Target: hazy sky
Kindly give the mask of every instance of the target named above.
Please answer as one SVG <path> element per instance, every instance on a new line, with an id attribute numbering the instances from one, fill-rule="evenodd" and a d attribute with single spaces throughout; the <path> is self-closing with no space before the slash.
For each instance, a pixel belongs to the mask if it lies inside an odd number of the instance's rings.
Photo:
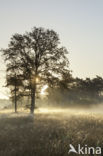
<path id="1" fill-rule="evenodd" d="M 97 75 L 103 76 L 103 68 L 102 70 L 103 64 L 103 0 L 0 0 L 0 48 L 6 48 L 10 39 L 11 35 L 15 33 L 23 33 L 26 31 L 30 31 L 33 26 L 42 27 L 53 29 L 59 34 L 63 46 L 64 46 L 68 49 L 69 53 L 70 67 L 73 71 L 73 75 L 84 78 L 87 77 L 93 77 Z M 4 68 L 3 64 L 1 59 L 0 69 Z M 2 84 L 2 72 L 0 72 L 0 80 Z"/>

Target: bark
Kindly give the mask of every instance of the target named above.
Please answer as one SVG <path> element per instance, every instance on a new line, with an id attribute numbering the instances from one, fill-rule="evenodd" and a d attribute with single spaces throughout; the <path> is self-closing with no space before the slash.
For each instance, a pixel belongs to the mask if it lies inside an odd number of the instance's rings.
<path id="1" fill-rule="evenodd" d="M 31 110 L 30 111 L 32 115 L 34 113 L 35 105 L 35 93 L 36 89 L 35 88 L 31 90 Z"/>
<path id="2" fill-rule="evenodd" d="M 16 91 L 16 83 L 15 85 L 15 113 L 17 113 L 17 104 Z"/>

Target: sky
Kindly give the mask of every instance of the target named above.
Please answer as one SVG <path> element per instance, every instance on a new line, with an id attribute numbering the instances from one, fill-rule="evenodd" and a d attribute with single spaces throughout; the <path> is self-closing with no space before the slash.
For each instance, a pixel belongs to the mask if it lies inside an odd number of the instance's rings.
<path id="1" fill-rule="evenodd" d="M 69 50 L 69 54 L 68 58 L 70 62 L 70 68 L 74 77 L 78 77 L 83 78 L 89 77 L 94 78 L 96 75 L 103 76 L 103 19 L 103 0 L 7 0 L 0 0 L 0 48 L 7 48 L 9 42 L 12 35 L 16 33 L 25 33 L 25 31 L 30 31 L 34 26 L 47 28 L 55 30 L 59 34 L 61 45 L 65 46 Z M 6 90 L 1 86 L 5 86 L 5 72 L 2 70 L 5 70 L 5 66 L 2 57 L 0 57 L 0 94 L 2 92 L 2 96 L 9 93 L 4 91 Z"/>

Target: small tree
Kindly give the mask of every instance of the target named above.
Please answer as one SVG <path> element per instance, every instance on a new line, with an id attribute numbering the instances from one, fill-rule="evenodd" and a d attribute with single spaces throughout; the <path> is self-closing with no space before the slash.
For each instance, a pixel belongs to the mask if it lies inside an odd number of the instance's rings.
<path id="1" fill-rule="evenodd" d="M 16 73 L 11 73 L 11 74 L 6 76 L 6 80 L 7 82 L 6 87 L 9 87 L 11 92 L 11 98 L 14 103 L 15 113 L 17 112 L 17 102 L 20 98 L 22 94 L 20 93 L 24 90 L 22 90 L 23 86 L 22 80 L 20 79 L 20 75 L 16 75 Z"/>

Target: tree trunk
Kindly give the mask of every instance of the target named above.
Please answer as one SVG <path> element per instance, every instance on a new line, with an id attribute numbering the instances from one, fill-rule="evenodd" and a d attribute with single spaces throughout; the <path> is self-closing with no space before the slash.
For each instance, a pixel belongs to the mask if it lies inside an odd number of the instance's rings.
<path id="1" fill-rule="evenodd" d="M 35 105 L 36 97 L 36 86 L 37 88 L 36 84 L 37 70 L 37 69 L 36 67 L 35 78 L 34 82 L 31 87 L 34 87 L 32 88 L 31 89 L 31 111 L 30 109 L 31 114 L 34 114 Z"/>
<path id="2" fill-rule="evenodd" d="M 16 91 L 16 83 L 15 85 L 15 113 L 17 113 L 17 104 Z"/>
<path id="3" fill-rule="evenodd" d="M 36 89 L 35 88 L 31 90 L 31 110 L 30 111 L 32 115 L 34 113 L 35 105 L 35 93 Z"/>

